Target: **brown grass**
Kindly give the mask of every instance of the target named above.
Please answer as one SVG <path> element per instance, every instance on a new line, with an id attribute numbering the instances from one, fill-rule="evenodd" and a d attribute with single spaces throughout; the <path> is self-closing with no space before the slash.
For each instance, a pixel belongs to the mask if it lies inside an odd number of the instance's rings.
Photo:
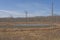
<path id="1" fill-rule="evenodd" d="M 22 29 L 17 28 L 9 29 L 11 28 L 6 29 L 0 28 L 0 40 L 60 40 L 60 28 L 20 28 Z"/>

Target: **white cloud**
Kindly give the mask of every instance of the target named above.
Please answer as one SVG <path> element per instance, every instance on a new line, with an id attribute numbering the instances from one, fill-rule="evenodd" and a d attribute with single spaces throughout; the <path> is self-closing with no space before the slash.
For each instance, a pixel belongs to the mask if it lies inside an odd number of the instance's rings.
<path id="1" fill-rule="evenodd" d="M 26 4 L 28 3 L 23 3 L 21 4 L 22 3 L 16 5 L 18 9 L 19 7 L 19 10 L 17 11 L 5 10 L 0 10 L 0 17 L 11 17 L 9 16 L 18 17 L 25 17 L 25 13 L 24 10 L 27 10 L 28 12 L 28 16 L 42 16 L 46 15 L 45 16 L 50 14 L 48 13 L 51 13 L 50 9 L 49 8 L 49 7 L 44 4 L 36 3 L 32 3 Z M 19 11 L 20 11 L 20 12 L 19 13 Z M 22 12 L 21 13 L 21 11 L 22 11 Z"/>
<path id="2" fill-rule="evenodd" d="M 4 10 L 0 10 L 0 17 L 12 17 L 10 16 L 15 17 L 24 17 L 26 15 L 21 12 L 11 11 Z"/>

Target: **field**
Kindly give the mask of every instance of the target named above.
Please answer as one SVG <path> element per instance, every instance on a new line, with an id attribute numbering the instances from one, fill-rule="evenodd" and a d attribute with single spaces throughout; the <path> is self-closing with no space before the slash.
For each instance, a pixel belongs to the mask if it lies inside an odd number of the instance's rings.
<path id="1" fill-rule="evenodd" d="M 60 28 L 0 28 L 0 40 L 60 40 Z"/>
<path id="2" fill-rule="evenodd" d="M 54 19 L 51 20 L 51 17 L 49 17 L 48 19 L 46 17 L 43 17 L 41 18 L 41 17 L 38 17 L 38 18 L 29 18 L 29 20 L 27 22 L 25 18 L 17 18 L 17 19 L 14 19 L 14 18 L 13 19 L 9 19 L 9 18 L 0 18 L 0 40 L 60 40 L 60 16 L 59 17 L 57 17 L 57 19 L 54 17 Z M 19 27 L 16 26 L 16 27 L 14 25 L 16 25 L 16 24 L 50 24 L 52 23 L 57 26 L 53 26 L 53 27 L 51 26 L 50 27 L 46 27 L 44 26 L 44 27 L 38 27 L 37 25 L 36 27 L 27 27 L 27 28 L 26 27 L 25 28 L 24 27 L 22 28 L 22 27 L 19 26 Z M 11 29 L 10 27 L 12 27 Z M 21 27 L 19 28 L 19 27 Z M 56 20 L 55 19 L 56 19 Z"/>

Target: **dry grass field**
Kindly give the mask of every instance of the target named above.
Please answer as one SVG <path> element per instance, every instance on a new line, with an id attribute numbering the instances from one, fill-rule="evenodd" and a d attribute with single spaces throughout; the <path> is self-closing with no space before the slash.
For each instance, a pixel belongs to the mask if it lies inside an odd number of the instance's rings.
<path id="1" fill-rule="evenodd" d="M 0 28 L 0 40 L 60 40 L 60 17 L 58 18 L 57 21 L 55 19 L 53 19 L 53 23 L 58 26 L 50 28 L 50 27 L 46 27 L 46 28 L 38 28 L 36 27 L 36 28 Z M 44 20 L 44 18 L 41 21 L 39 20 L 40 18 L 34 21 L 34 20 L 32 20 L 29 22 L 26 23 L 26 21 L 24 21 L 24 19 L 23 20 L 21 19 L 20 20 L 15 22 L 13 21 L 13 22 L 12 21 L 8 21 L 4 19 L 3 22 L 0 22 L 0 27 L 5 27 L 5 26 L 8 26 L 9 27 L 10 26 L 10 27 L 13 27 L 13 25 L 15 25 L 15 24 L 51 24 L 52 22 L 50 21 L 50 18 L 48 22 L 47 20 Z M 21 22 L 21 20 L 24 22 Z M 4 22 L 4 21 L 7 21 L 7 22 Z M 33 19 L 33 18 L 32 18 Z M 2 21 L 2 20 L 1 21 Z M 19 26 L 20 27 L 20 26 Z"/>
<path id="2" fill-rule="evenodd" d="M 60 40 L 60 28 L 56 27 L 58 28 L 0 28 L 0 40 Z"/>

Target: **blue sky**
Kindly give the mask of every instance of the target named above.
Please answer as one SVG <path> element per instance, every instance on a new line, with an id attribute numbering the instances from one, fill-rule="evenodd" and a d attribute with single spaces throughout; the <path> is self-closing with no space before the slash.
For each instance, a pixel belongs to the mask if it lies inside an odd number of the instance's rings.
<path id="1" fill-rule="evenodd" d="M 28 16 L 46 16 L 51 15 L 51 1 L 53 0 L 0 0 L 0 17 L 11 17 L 9 16 L 18 17 L 25 17 L 25 11 L 27 11 L 28 12 Z M 60 0 L 54 0 L 54 14 L 56 14 L 60 15 Z"/>

